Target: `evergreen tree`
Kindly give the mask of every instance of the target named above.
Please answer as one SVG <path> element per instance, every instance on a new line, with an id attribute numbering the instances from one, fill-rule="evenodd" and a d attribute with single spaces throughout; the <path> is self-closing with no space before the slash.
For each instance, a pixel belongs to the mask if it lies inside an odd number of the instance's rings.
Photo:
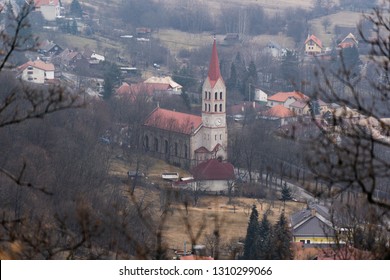
<path id="1" fill-rule="evenodd" d="M 300 80 L 299 75 L 300 70 L 299 69 L 299 60 L 298 55 L 295 51 L 291 50 L 287 50 L 285 55 L 283 57 L 280 71 L 284 80 L 286 80 L 288 86 L 289 85 L 293 87 L 290 89 L 296 90 L 297 85 Z"/>
<path id="2" fill-rule="evenodd" d="M 258 259 L 264 259 L 268 260 L 273 258 L 272 234 L 272 226 L 268 219 L 267 215 L 265 214 L 264 214 L 259 226 L 259 235 L 257 241 L 256 247 L 257 255 Z"/>
<path id="3" fill-rule="evenodd" d="M 258 237 L 259 230 L 258 213 L 256 206 L 257 205 L 253 205 L 247 229 L 247 232 L 244 245 L 244 250 L 243 259 L 248 260 L 258 259 L 257 258 L 256 245 Z"/>
<path id="4" fill-rule="evenodd" d="M 230 76 L 228 80 L 227 81 L 227 88 L 228 90 L 235 89 L 237 85 L 237 75 L 236 68 L 234 62 L 232 62 L 231 65 Z"/>
<path id="5" fill-rule="evenodd" d="M 286 183 L 285 182 L 281 190 L 281 198 L 283 202 L 284 200 L 284 202 L 292 199 L 291 193 L 291 189 L 288 187 Z"/>
<path id="6" fill-rule="evenodd" d="M 81 18 L 82 16 L 83 11 L 82 10 L 81 6 L 78 0 L 73 0 L 70 6 L 70 15 L 71 15 L 77 18 Z"/>
<path id="7" fill-rule="evenodd" d="M 293 258 L 293 253 L 291 247 L 292 235 L 285 217 L 284 212 L 280 215 L 279 221 L 275 224 L 273 234 L 273 243 L 272 241 L 273 249 L 273 258 L 279 260 L 289 260 Z"/>
<path id="8" fill-rule="evenodd" d="M 120 76 L 121 74 L 119 69 L 115 63 L 113 63 L 105 62 L 104 69 L 104 75 L 103 73 L 104 78 L 103 97 L 104 99 L 108 99 L 112 96 L 114 87 L 118 85 L 120 81 Z"/>

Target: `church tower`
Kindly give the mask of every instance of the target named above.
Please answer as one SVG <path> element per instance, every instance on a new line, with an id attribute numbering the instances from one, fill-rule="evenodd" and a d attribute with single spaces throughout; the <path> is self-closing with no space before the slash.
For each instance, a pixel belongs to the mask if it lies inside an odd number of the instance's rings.
<path id="1" fill-rule="evenodd" d="M 203 84 L 202 91 L 202 118 L 203 126 L 202 130 L 203 138 L 203 145 L 211 154 L 211 158 L 222 158 L 223 160 L 227 160 L 227 136 L 226 113 L 226 87 L 220 72 L 219 62 L 215 39 L 214 38 L 209 68 L 208 75 Z"/>

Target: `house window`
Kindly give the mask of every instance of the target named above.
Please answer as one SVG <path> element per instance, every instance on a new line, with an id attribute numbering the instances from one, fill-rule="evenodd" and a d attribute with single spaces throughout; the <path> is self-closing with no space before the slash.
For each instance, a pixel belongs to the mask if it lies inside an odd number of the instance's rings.
<path id="1" fill-rule="evenodd" d="M 310 240 L 306 240 L 308 241 L 305 243 L 310 244 Z"/>
<path id="2" fill-rule="evenodd" d="M 221 101 L 223 98 L 223 94 L 224 93 L 220 92 L 220 97 Z"/>
<path id="3" fill-rule="evenodd" d="M 219 93 L 215 92 L 215 100 L 219 99 L 218 98 L 218 94 Z"/>
<path id="4" fill-rule="evenodd" d="M 220 104 L 219 107 L 219 111 L 222 112 L 222 104 Z"/>
<path id="5" fill-rule="evenodd" d="M 157 153 L 158 151 L 158 143 L 159 145 L 158 140 L 156 137 L 154 140 L 154 149 Z"/>
<path id="6" fill-rule="evenodd" d="M 30 81 L 33 80 L 33 77 L 28 77 L 29 82 Z"/>
<path id="7" fill-rule="evenodd" d="M 28 71 L 27 73 L 28 75 L 32 75 L 33 73 L 33 71 Z"/>
<path id="8" fill-rule="evenodd" d="M 178 156 L 178 143 L 176 142 L 174 146 L 175 154 L 175 156 Z"/>
<path id="9" fill-rule="evenodd" d="M 32 66 L 28 66 L 27 70 L 28 69 L 29 70 L 33 70 L 33 67 Z"/>
<path id="10" fill-rule="evenodd" d="M 305 240 L 300 240 L 300 243 L 305 244 Z"/>

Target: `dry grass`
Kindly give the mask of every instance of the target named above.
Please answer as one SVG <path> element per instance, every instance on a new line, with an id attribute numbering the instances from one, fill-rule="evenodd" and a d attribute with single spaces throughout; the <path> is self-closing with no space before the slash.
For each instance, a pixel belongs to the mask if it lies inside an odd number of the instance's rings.
<path id="1" fill-rule="evenodd" d="M 326 47 L 330 47 L 334 36 L 333 31 L 335 26 L 337 25 L 345 27 L 356 27 L 362 17 L 361 13 L 345 11 L 322 17 L 317 18 L 309 22 L 312 28 L 311 33 L 315 34 L 319 38 L 320 38 L 323 43 Z M 322 24 L 323 18 L 328 18 L 332 24 L 328 27 L 328 31 L 330 31 L 330 34 L 327 34 Z"/>

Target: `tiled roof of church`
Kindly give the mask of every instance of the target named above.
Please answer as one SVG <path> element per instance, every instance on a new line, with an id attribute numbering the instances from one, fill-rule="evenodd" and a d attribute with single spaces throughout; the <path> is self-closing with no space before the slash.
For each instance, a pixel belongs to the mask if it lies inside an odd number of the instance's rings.
<path id="1" fill-rule="evenodd" d="M 231 180 L 235 179 L 234 171 L 234 167 L 231 163 L 227 162 L 222 162 L 216 159 L 210 159 L 207 161 L 203 162 L 196 166 L 191 170 L 195 180 Z"/>
<path id="2" fill-rule="evenodd" d="M 144 125 L 174 132 L 186 134 L 190 134 L 201 126 L 202 122 L 202 118 L 200 116 L 178 112 L 160 108 L 161 107 L 157 107 L 149 116 L 144 123 Z"/>
<path id="3" fill-rule="evenodd" d="M 219 79 L 222 79 L 223 81 L 220 71 L 219 62 L 217 50 L 216 45 L 216 41 L 214 38 L 214 41 L 212 49 L 212 53 L 210 61 L 208 76 L 211 86 L 212 87 L 214 87 L 216 83 Z"/>

